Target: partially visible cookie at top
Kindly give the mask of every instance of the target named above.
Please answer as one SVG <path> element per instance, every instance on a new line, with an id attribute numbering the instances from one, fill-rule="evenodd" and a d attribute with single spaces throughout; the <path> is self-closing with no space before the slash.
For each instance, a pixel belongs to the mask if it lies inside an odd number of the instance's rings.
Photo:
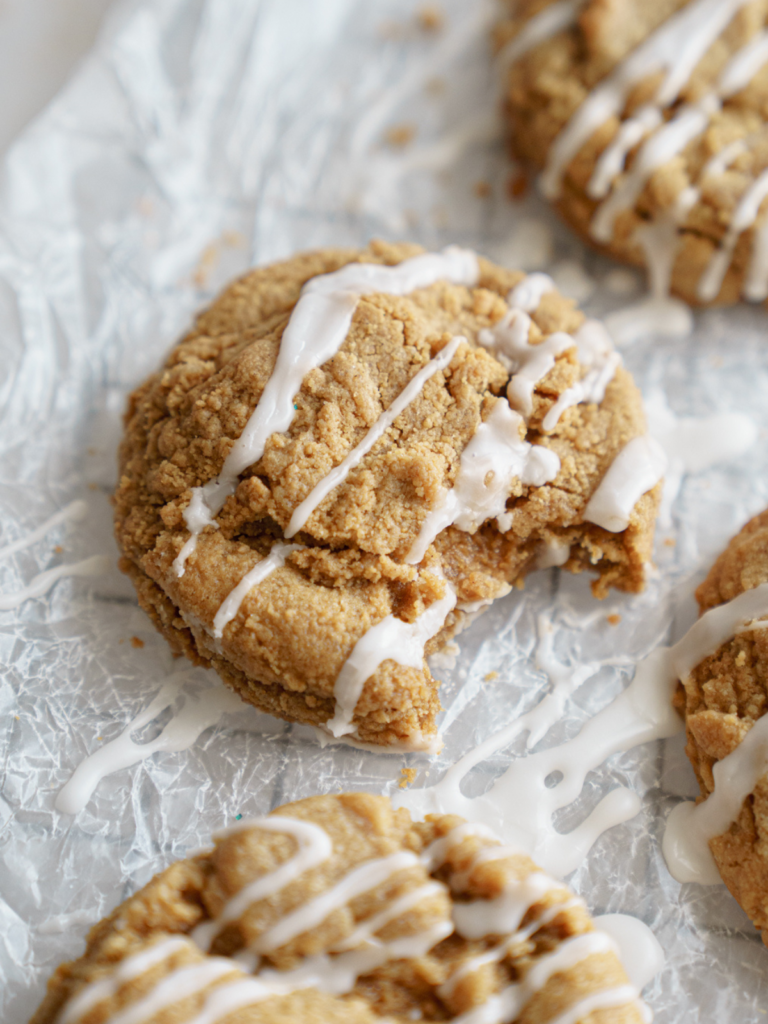
<path id="1" fill-rule="evenodd" d="M 768 510 L 750 520 L 719 557 L 696 593 L 700 611 L 711 620 L 703 636 L 715 650 L 692 668 L 679 687 L 675 703 L 685 715 L 688 753 L 699 783 L 703 805 L 711 819 L 709 846 L 721 877 L 768 943 L 768 773 L 765 752 L 768 748 L 768 566 Z M 716 781 L 717 766 L 727 759 L 727 770 Z"/>
<path id="2" fill-rule="evenodd" d="M 540 187 L 569 224 L 591 244 L 622 260 L 648 267 L 659 288 L 670 282 L 673 292 L 692 304 L 764 301 L 768 295 L 768 9 L 765 0 L 717 4 L 706 0 L 559 0 L 505 0 L 505 16 L 495 31 L 503 77 L 503 93 L 513 152 L 539 173 Z"/>
<path id="3" fill-rule="evenodd" d="M 259 819 L 241 821 L 216 837 L 213 849 L 173 864 L 91 929 L 84 955 L 57 968 L 31 1024 L 375 1024 L 379 1022 L 440 1021 L 540 1024 L 639 1024 L 647 1019 L 637 991 L 629 982 L 613 940 L 596 928 L 585 904 L 563 884 L 545 874 L 520 849 L 502 846 L 487 829 L 452 815 L 433 815 L 414 823 L 406 810 L 395 811 L 387 799 L 359 792 L 302 799 Z"/>
<path id="4" fill-rule="evenodd" d="M 596 572 L 595 591 L 642 589 L 651 551 L 664 460 L 646 432 L 641 397 L 604 330 L 556 292 L 548 277 L 508 271 L 461 248 L 429 255 L 416 246 L 373 243 L 365 250 L 321 250 L 253 271 L 224 291 L 170 354 L 163 368 L 133 394 L 127 414 L 115 508 L 116 535 L 141 603 L 176 652 L 216 669 L 225 682 L 259 709 L 367 743 L 429 749 L 436 740 L 437 686 L 424 660 L 491 602 L 543 564 Z"/>

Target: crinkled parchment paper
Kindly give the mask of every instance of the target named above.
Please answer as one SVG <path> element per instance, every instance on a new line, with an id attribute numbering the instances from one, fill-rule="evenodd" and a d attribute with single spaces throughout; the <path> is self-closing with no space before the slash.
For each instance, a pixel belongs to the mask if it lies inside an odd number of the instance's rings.
<path id="1" fill-rule="evenodd" d="M 155 367 L 169 346 L 226 279 L 245 268 L 313 246 L 363 244 L 373 236 L 415 239 L 432 248 L 455 241 L 527 268 L 575 259 L 599 283 L 588 308 L 600 314 L 627 302 L 609 288 L 611 265 L 584 251 L 532 195 L 513 203 L 504 194 L 511 171 L 495 116 L 495 82 L 486 44 L 491 9 L 479 0 L 444 0 L 445 28 L 432 34 L 417 28 L 412 0 L 135 0 L 124 5 L 70 85 L 8 154 L 0 197 L 0 546 L 21 537 L 76 497 L 88 501 L 88 515 L 0 563 L 0 592 L 16 591 L 41 570 L 98 553 L 115 558 L 108 495 L 115 482 L 115 449 L 126 392 Z M 49 594 L 0 615 L 0 1018 L 9 1024 L 27 1021 L 55 964 L 80 952 L 87 927 L 172 860 L 205 843 L 211 832 L 237 814 L 260 814 L 285 800 L 352 785 L 382 792 L 407 764 L 418 768 L 417 787 L 436 781 L 445 767 L 535 703 L 549 684 L 532 662 L 537 612 L 555 609 L 557 651 L 574 661 L 641 655 L 693 620 L 692 589 L 733 531 L 768 503 L 768 313 L 742 307 L 696 315 L 695 333 L 685 341 L 640 341 L 624 354 L 645 394 L 660 393 L 679 416 L 738 410 L 752 415 L 762 434 L 750 454 L 685 481 L 657 550 L 658 575 L 643 598 L 611 597 L 594 617 L 586 581 L 543 572 L 491 610 L 462 637 L 455 666 L 441 670 L 447 718 L 446 747 L 437 761 L 318 746 L 310 732 L 246 710 L 205 733 L 190 751 L 161 755 L 107 778 L 76 820 L 53 811 L 54 795 L 81 760 L 119 732 L 151 698 L 172 669 L 172 660 L 116 568 L 102 577 L 60 581 Z M 768 953 L 725 889 L 673 883 L 659 853 L 664 817 L 679 796 L 693 794 L 693 778 L 679 738 L 615 756 L 590 778 L 581 800 L 563 816 L 569 828 L 618 780 L 645 795 L 641 814 L 602 836 L 572 881 L 596 913 L 630 911 L 652 925 L 667 954 L 667 966 L 645 993 L 659 1021 L 763 1021 L 768 999 Z M 579 691 L 544 745 L 570 735 L 626 683 L 632 669 L 609 666 Z M 509 751 L 478 768 L 468 780 L 469 791 L 482 791 L 509 761 Z M 384 141 L 390 128 L 415 128 L 415 139 L 399 151 Z"/>

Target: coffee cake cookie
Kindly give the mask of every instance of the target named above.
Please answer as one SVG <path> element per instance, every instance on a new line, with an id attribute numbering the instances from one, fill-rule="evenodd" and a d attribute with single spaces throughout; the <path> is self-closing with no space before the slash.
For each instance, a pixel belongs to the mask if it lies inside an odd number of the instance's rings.
<path id="1" fill-rule="evenodd" d="M 600 324 L 586 319 L 544 276 L 509 272 L 463 249 L 428 255 L 415 246 L 373 243 L 364 251 L 322 250 L 253 271 L 224 291 L 171 353 L 164 367 L 133 394 L 128 408 L 115 503 L 116 535 L 140 601 L 176 652 L 217 670 L 224 681 L 259 709 L 367 743 L 425 748 L 434 745 L 437 686 L 424 661 L 484 607 L 542 564 L 597 572 L 594 590 L 601 597 L 611 585 L 634 593 L 643 588 L 665 460 L 647 435 L 640 396 Z"/>
<path id="2" fill-rule="evenodd" d="M 214 849 L 172 865 L 91 930 L 83 957 L 59 967 L 31 1024 L 211 1024 L 287 1024 L 313 1022 L 368 1024 L 381 1020 L 545 1024 L 639 1024 L 645 1019 L 637 991 L 629 983 L 611 938 L 595 928 L 584 903 L 515 848 L 501 846 L 483 826 L 468 824 L 456 816 L 434 815 L 419 823 L 381 797 L 357 793 L 310 798 L 286 805 L 264 818 L 241 822 L 216 837 Z"/>
<path id="3" fill-rule="evenodd" d="M 687 852 L 686 841 L 692 837 L 710 850 L 719 875 L 768 942 L 768 715 L 768 565 L 768 510 L 749 521 L 721 555 L 696 593 L 705 626 L 702 635 L 709 650 L 706 657 L 690 655 L 691 670 L 682 679 L 675 702 L 685 716 L 688 754 L 700 785 L 701 797 L 696 809 L 684 804 L 674 812 L 665 839 L 665 852 L 672 871 L 681 880 L 713 881 L 694 843 Z"/>
<path id="4" fill-rule="evenodd" d="M 505 0 L 506 16 L 496 31 L 504 84 L 503 93 L 514 153 L 541 173 L 540 188 L 574 229 L 594 246 L 625 261 L 648 266 L 658 291 L 668 287 L 689 303 L 734 303 L 741 297 L 758 302 L 768 298 L 768 74 L 768 4 L 763 0 L 561 0 L 546 5 L 536 0 Z"/>

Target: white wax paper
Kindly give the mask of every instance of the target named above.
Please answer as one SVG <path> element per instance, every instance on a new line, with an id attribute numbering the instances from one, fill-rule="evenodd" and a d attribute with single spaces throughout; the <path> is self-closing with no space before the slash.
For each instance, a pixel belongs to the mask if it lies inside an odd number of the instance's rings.
<path id="1" fill-rule="evenodd" d="M 0 592 L 16 591 L 43 569 L 98 553 L 116 559 L 109 504 L 123 401 L 226 279 L 252 265 L 320 245 L 362 245 L 372 236 L 414 239 L 433 249 L 453 241 L 530 269 L 546 263 L 584 294 L 590 290 L 572 260 L 599 282 L 588 307 L 599 314 L 621 306 L 635 279 L 585 251 L 532 195 L 513 203 L 504 194 L 511 169 L 495 115 L 495 83 L 486 40 L 492 6 L 466 0 L 443 0 L 444 30 L 432 34 L 417 28 L 415 0 L 128 0 L 69 86 L 9 153 L 0 199 L 0 546 L 20 538 L 76 497 L 88 501 L 88 516 L 0 562 Z M 189 752 L 163 754 L 105 779 L 83 813 L 73 819 L 53 811 L 55 794 L 84 757 L 121 732 L 173 670 L 168 650 L 137 606 L 131 586 L 116 569 L 97 579 L 61 580 L 49 594 L 0 615 L 0 1019 L 11 1024 L 28 1020 L 56 963 L 80 954 L 88 926 L 171 861 L 206 843 L 211 832 L 237 815 L 260 814 L 289 799 L 351 787 L 383 791 L 407 764 L 418 768 L 417 786 L 433 783 L 457 757 L 531 707 L 549 685 L 532 661 L 537 611 L 556 608 L 557 650 L 573 660 L 643 655 L 670 632 L 677 637 L 693 618 L 692 588 L 734 531 L 768 503 L 768 317 L 762 308 L 697 313 L 693 336 L 683 341 L 640 341 L 624 355 L 645 394 L 662 395 L 679 416 L 739 411 L 753 416 L 761 436 L 747 456 L 686 479 L 657 548 L 658 575 L 644 598 L 610 597 L 597 615 L 585 581 L 545 571 L 497 605 L 462 636 L 455 666 L 441 670 L 447 723 L 444 752 L 437 761 L 318 746 L 312 733 L 245 709 L 204 734 Z M 681 886 L 670 879 L 659 850 L 665 815 L 679 797 L 696 791 L 680 738 L 615 756 L 589 779 L 583 798 L 562 820 L 568 829 L 618 780 L 645 795 L 641 815 L 603 835 L 571 881 L 596 913 L 628 911 L 651 924 L 667 953 L 667 966 L 645 993 L 659 1021 L 762 1021 L 768 1005 L 768 953 L 724 887 Z M 631 669 L 609 666 L 579 691 L 544 745 L 567 737 L 626 684 Z M 509 751 L 473 772 L 467 791 L 478 792 L 509 763 Z M 413 126 L 416 138 L 400 152 L 384 143 L 389 128 Z M 201 670 L 201 686 L 216 684 Z"/>

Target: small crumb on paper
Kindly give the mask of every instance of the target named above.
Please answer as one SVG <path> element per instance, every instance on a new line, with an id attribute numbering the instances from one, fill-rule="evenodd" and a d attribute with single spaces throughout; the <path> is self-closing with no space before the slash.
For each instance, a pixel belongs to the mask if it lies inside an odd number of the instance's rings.
<path id="1" fill-rule="evenodd" d="M 54 550 L 54 553 L 58 555 L 63 553 L 64 549 L 61 545 L 56 545 L 53 550 Z"/>
<path id="2" fill-rule="evenodd" d="M 621 615 L 614 613 L 607 616 L 607 620 L 610 625 L 614 626 L 618 625 L 621 621 Z"/>
<path id="3" fill-rule="evenodd" d="M 144 648 L 145 644 L 143 640 L 136 636 L 132 636 L 130 641 L 133 648 L 139 649 Z"/>
<path id="4" fill-rule="evenodd" d="M 491 671 L 484 676 L 484 681 L 489 682 L 493 681 L 499 677 L 499 673 L 496 671 Z"/>
<path id="5" fill-rule="evenodd" d="M 444 27 L 445 19 L 444 13 L 437 4 L 426 4 L 420 8 L 416 15 L 419 28 L 426 32 L 438 32 Z"/>
<path id="6" fill-rule="evenodd" d="M 676 546 L 676 539 L 672 537 L 668 537 L 663 540 L 664 545 L 671 548 Z"/>
<path id="7" fill-rule="evenodd" d="M 438 97 L 444 94 L 446 87 L 445 79 L 439 76 L 435 76 L 428 80 L 425 85 L 425 90 L 427 94 L 433 97 Z"/>
<path id="8" fill-rule="evenodd" d="M 506 188 L 508 196 L 511 200 L 518 200 L 524 196 L 528 187 L 527 176 L 522 172 L 518 172 L 509 177 Z"/>
<path id="9" fill-rule="evenodd" d="M 413 768 L 403 768 L 401 771 L 402 778 L 399 783 L 399 788 L 404 789 L 415 781 L 417 773 L 417 769 Z"/>
<path id="10" fill-rule="evenodd" d="M 415 136 L 416 130 L 414 124 L 402 124 L 391 127 L 386 133 L 385 138 L 388 145 L 395 148 L 403 148 L 409 144 Z"/>
<path id="11" fill-rule="evenodd" d="M 491 195 L 492 189 L 490 183 L 485 180 L 479 180 L 474 185 L 473 189 L 476 196 L 481 199 L 487 198 Z"/>

